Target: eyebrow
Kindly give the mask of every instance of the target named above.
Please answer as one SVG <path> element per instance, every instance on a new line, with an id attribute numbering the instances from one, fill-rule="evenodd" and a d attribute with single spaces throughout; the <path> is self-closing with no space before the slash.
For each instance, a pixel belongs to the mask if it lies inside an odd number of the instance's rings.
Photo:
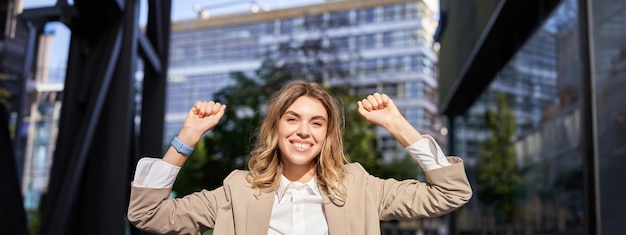
<path id="1" fill-rule="evenodd" d="M 290 114 L 295 116 L 299 118 L 301 117 L 301 115 L 293 111 L 287 110 L 289 111 L 287 111 L 282 115 L 285 115 Z M 314 116 L 310 119 L 315 120 L 320 120 L 327 121 L 326 118 L 320 115 L 316 116 Z"/>

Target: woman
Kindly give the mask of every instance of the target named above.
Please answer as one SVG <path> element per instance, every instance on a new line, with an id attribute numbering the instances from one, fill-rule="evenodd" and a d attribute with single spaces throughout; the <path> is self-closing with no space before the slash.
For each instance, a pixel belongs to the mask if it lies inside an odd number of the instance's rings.
<path id="1" fill-rule="evenodd" d="M 215 126 L 223 115 L 226 106 L 215 102 L 197 102 L 190 110 L 181 130 L 162 159 L 144 158 L 139 161 L 132 186 L 128 218 L 139 229 L 166 234 L 198 234 L 212 228 L 215 234 L 380 234 L 379 220 L 406 220 L 443 215 L 465 204 L 472 194 L 461 159 L 457 157 L 446 158 L 432 137 L 421 134 L 410 125 L 387 95 L 375 93 L 358 102 L 358 111 L 366 120 L 386 128 L 411 155 L 425 171 L 426 183 L 413 180 L 380 179 L 367 173 L 358 163 L 348 163 L 344 155 L 342 137 L 343 118 L 341 110 L 334 98 L 318 84 L 301 81 L 293 81 L 274 94 L 267 107 L 267 113 L 260 127 L 256 142 L 248 163 L 249 171 L 234 170 L 223 182 L 223 186 L 211 191 L 203 190 L 178 199 L 167 199 L 176 175 L 195 145 L 203 134 Z"/>

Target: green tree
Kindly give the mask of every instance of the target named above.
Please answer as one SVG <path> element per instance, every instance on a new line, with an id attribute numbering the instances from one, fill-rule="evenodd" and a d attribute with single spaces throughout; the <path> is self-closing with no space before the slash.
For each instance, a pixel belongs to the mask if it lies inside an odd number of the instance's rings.
<path id="1" fill-rule="evenodd" d="M 0 115 L 7 115 L 10 111 L 10 102 L 9 104 L 10 92 L 4 88 L 0 88 L 0 105 L 0 109 L 2 109 L 2 112 L 0 112 Z M 14 135 L 15 130 L 14 126 L 10 125 L 9 126 L 7 122 L 7 125 L 9 129 L 9 136 L 13 137 Z"/>
<path id="2" fill-rule="evenodd" d="M 5 107 L 9 107 L 9 101 L 10 92 L 3 88 L 0 88 L 0 105 L 4 105 Z"/>
<path id="3" fill-rule="evenodd" d="M 178 178 L 184 180 L 177 180 L 173 187 L 173 191 L 180 195 L 185 195 L 203 189 L 207 184 L 207 182 L 211 182 L 212 178 L 210 175 L 223 168 L 218 168 L 212 171 L 208 172 L 204 169 L 207 165 L 220 165 L 220 159 L 215 159 L 215 156 L 209 155 L 206 146 L 205 141 L 199 141 L 195 147 L 194 152 L 188 158 L 184 166 L 179 173 Z M 208 185 L 214 185 L 213 183 Z"/>
<path id="4" fill-rule="evenodd" d="M 398 180 L 411 179 L 415 179 L 421 172 L 415 161 L 411 156 L 407 154 L 401 158 L 397 158 L 387 163 L 379 163 L 377 169 L 379 172 L 375 175 L 381 178 L 393 178 Z"/>
<path id="5" fill-rule="evenodd" d="M 349 93 L 349 88 L 345 87 L 334 87 L 331 92 L 341 101 L 345 118 L 345 126 L 343 136 L 346 154 L 351 162 L 359 162 L 369 172 L 378 176 L 381 172 L 381 164 L 380 157 L 376 150 L 376 137 L 374 124 L 368 122 L 358 113 L 356 102 L 362 98 Z"/>
<path id="6" fill-rule="evenodd" d="M 478 194 L 479 201 L 485 205 L 488 213 L 494 213 L 497 223 L 510 222 L 516 209 L 516 191 L 523 181 L 520 173 L 517 168 L 515 153 L 511 143 L 515 135 L 516 122 L 512 110 L 508 107 L 506 94 L 502 93 L 497 98 L 497 103 L 495 112 L 488 108 L 485 114 L 487 125 L 491 133 L 490 137 L 483 142 L 480 149 L 477 166 Z"/>

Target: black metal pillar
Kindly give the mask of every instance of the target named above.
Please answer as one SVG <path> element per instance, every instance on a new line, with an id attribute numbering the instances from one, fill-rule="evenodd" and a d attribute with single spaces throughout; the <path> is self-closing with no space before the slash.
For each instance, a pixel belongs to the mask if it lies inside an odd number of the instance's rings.
<path id="1" fill-rule="evenodd" d="M 0 227 L 3 234 L 27 235 L 26 216 L 22 202 L 23 200 L 20 188 L 17 172 L 15 168 L 15 161 L 13 153 L 9 128 L 9 110 L 5 105 L 0 103 L 0 153 L 2 153 L 0 157 L 0 178 L 3 182 L 3 193 L 0 193 Z"/>
<path id="2" fill-rule="evenodd" d="M 454 120 L 456 116 L 452 115 L 447 117 L 448 123 L 447 144 L 447 148 L 448 150 L 447 155 L 457 155 L 455 147 L 455 136 L 456 128 Z M 455 210 L 448 214 L 448 229 L 449 234 L 456 235 L 457 233 L 457 211 Z"/>
<path id="3" fill-rule="evenodd" d="M 27 89 L 27 85 L 30 75 L 33 71 L 34 58 L 36 57 L 38 40 L 43 30 L 43 27 L 40 22 L 28 22 L 25 24 L 28 33 L 26 47 L 24 53 L 24 62 L 20 76 L 19 87 L 20 94 L 18 99 L 17 120 L 24 120 L 25 110 L 30 108 L 26 105 Z M 24 152 L 22 148 L 23 143 L 21 134 L 23 131 L 24 125 L 15 125 L 15 136 L 13 144 L 13 148 L 15 152 L 14 158 L 18 163 L 16 167 L 19 175 L 23 173 Z M 19 182 L 21 186 L 21 176 Z"/>
<path id="4" fill-rule="evenodd" d="M 22 148 L 22 136 L 23 126 L 21 122 L 17 122 L 15 128 L 13 141 L 11 141 L 9 126 L 9 108 L 0 102 L 0 154 L 0 178 L 5 182 L 7 191 L 0 195 L 0 227 L 4 233 L 10 234 L 27 235 L 27 217 L 24 209 L 23 198 L 21 190 L 21 178 L 24 156 Z M 18 77 L 19 88 L 17 114 L 17 120 L 23 120 L 25 111 L 28 107 L 26 104 L 26 86 L 30 75 L 33 70 L 33 63 L 37 50 L 37 42 L 42 28 L 40 22 L 26 22 L 26 27 L 27 35 L 23 58 L 24 61 Z"/>
<path id="5" fill-rule="evenodd" d="M 142 115 L 151 118 L 142 119 L 141 126 L 140 153 L 155 156 L 161 156 L 163 147 L 159 144 L 154 143 L 162 143 L 164 128 L 165 98 L 168 66 L 169 50 L 169 41 L 171 18 L 170 20 L 171 5 L 171 1 L 149 1 L 148 21 L 146 28 L 146 34 L 151 45 L 153 45 L 154 51 L 152 54 L 142 46 L 140 51 L 146 59 L 144 70 L 144 74 L 142 108 Z"/>
<path id="6" fill-rule="evenodd" d="M 595 83 L 593 75 L 593 59 L 591 51 L 591 37 L 590 32 L 593 32 L 590 13 L 590 0 L 578 0 L 579 28 L 580 37 L 581 83 L 581 95 L 582 99 L 581 106 L 581 133 L 586 133 L 581 136 L 580 144 L 583 161 L 583 182 L 584 194 L 585 234 L 602 234 L 601 229 L 599 193 L 599 187 L 597 143 L 597 132 L 596 125 L 597 121 L 595 105 Z"/>
<path id="7" fill-rule="evenodd" d="M 75 0 L 72 6 L 64 0 L 59 0 L 54 7 L 26 10 L 23 15 L 26 21 L 46 22 L 63 21 L 72 32 L 70 45 L 58 135 L 47 194 L 43 195 L 40 234 L 125 234 L 129 229 L 126 217 L 130 181 L 137 156 L 144 153 L 160 155 L 164 115 L 165 86 L 169 43 L 171 1 L 149 1 L 150 18 L 147 26 L 148 36 L 143 35 L 139 27 L 139 0 Z M 139 132 L 135 131 L 136 104 L 135 99 L 138 90 L 135 86 L 136 63 L 141 56 L 146 65 L 143 92 L 145 96 L 140 113 L 143 121 Z"/>
<path id="8" fill-rule="evenodd" d="M 128 80 L 128 77 L 113 77 L 116 63 L 120 58 L 124 31 L 120 20 L 121 8 L 108 1 L 108 5 L 102 4 L 100 12 L 95 11 L 96 5 L 82 5 L 83 1 L 77 1 L 75 8 L 84 13 L 69 25 L 72 32 L 59 129 L 59 133 L 50 177 L 49 192 L 44 196 L 43 205 L 41 234 L 83 234 L 87 233 L 122 234 L 122 219 L 109 217 L 115 213 L 124 213 L 115 205 L 123 202 L 116 200 L 116 195 L 125 191 L 111 187 L 117 180 L 105 178 L 110 175 L 109 162 L 127 154 L 129 142 L 115 147 L 116 140 L 102 140 L 110 134 L 106 129 L 119 131 L 117 139 L 127 139 L 128 134 L 125 120 L 128 115 L 124 105 L 116 109 L 109 109 L 117 100 L 118 96 L 127 97 L 124 87 L 118 87 L 122 80 Z M 114 120 L 107 119 L 110 114 L 118 117 Z M 103 219 L 108 219 L 108 225 L 100 224 Z M 119 175 L 127 175 L 123 170 Z M 108 11 L 109 16 L 102 15 Z"/>

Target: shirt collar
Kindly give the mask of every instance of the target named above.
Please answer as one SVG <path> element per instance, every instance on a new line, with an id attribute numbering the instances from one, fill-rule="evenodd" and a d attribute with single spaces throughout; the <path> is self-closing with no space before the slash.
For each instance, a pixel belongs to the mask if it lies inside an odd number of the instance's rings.
<path id="1" fill-rule="evenodd" d="M 276 194 L 278 201 L 280 201 L 290 187 L 304 185 L 312 195 L 321 195 L 316 182 L 316 178 L 314 177 L 310 180 L 304 184 L 299 182 L 293 182 L 289 180 L 283 175 L 281 175 L 281 181 L 277 189 Z"/>

